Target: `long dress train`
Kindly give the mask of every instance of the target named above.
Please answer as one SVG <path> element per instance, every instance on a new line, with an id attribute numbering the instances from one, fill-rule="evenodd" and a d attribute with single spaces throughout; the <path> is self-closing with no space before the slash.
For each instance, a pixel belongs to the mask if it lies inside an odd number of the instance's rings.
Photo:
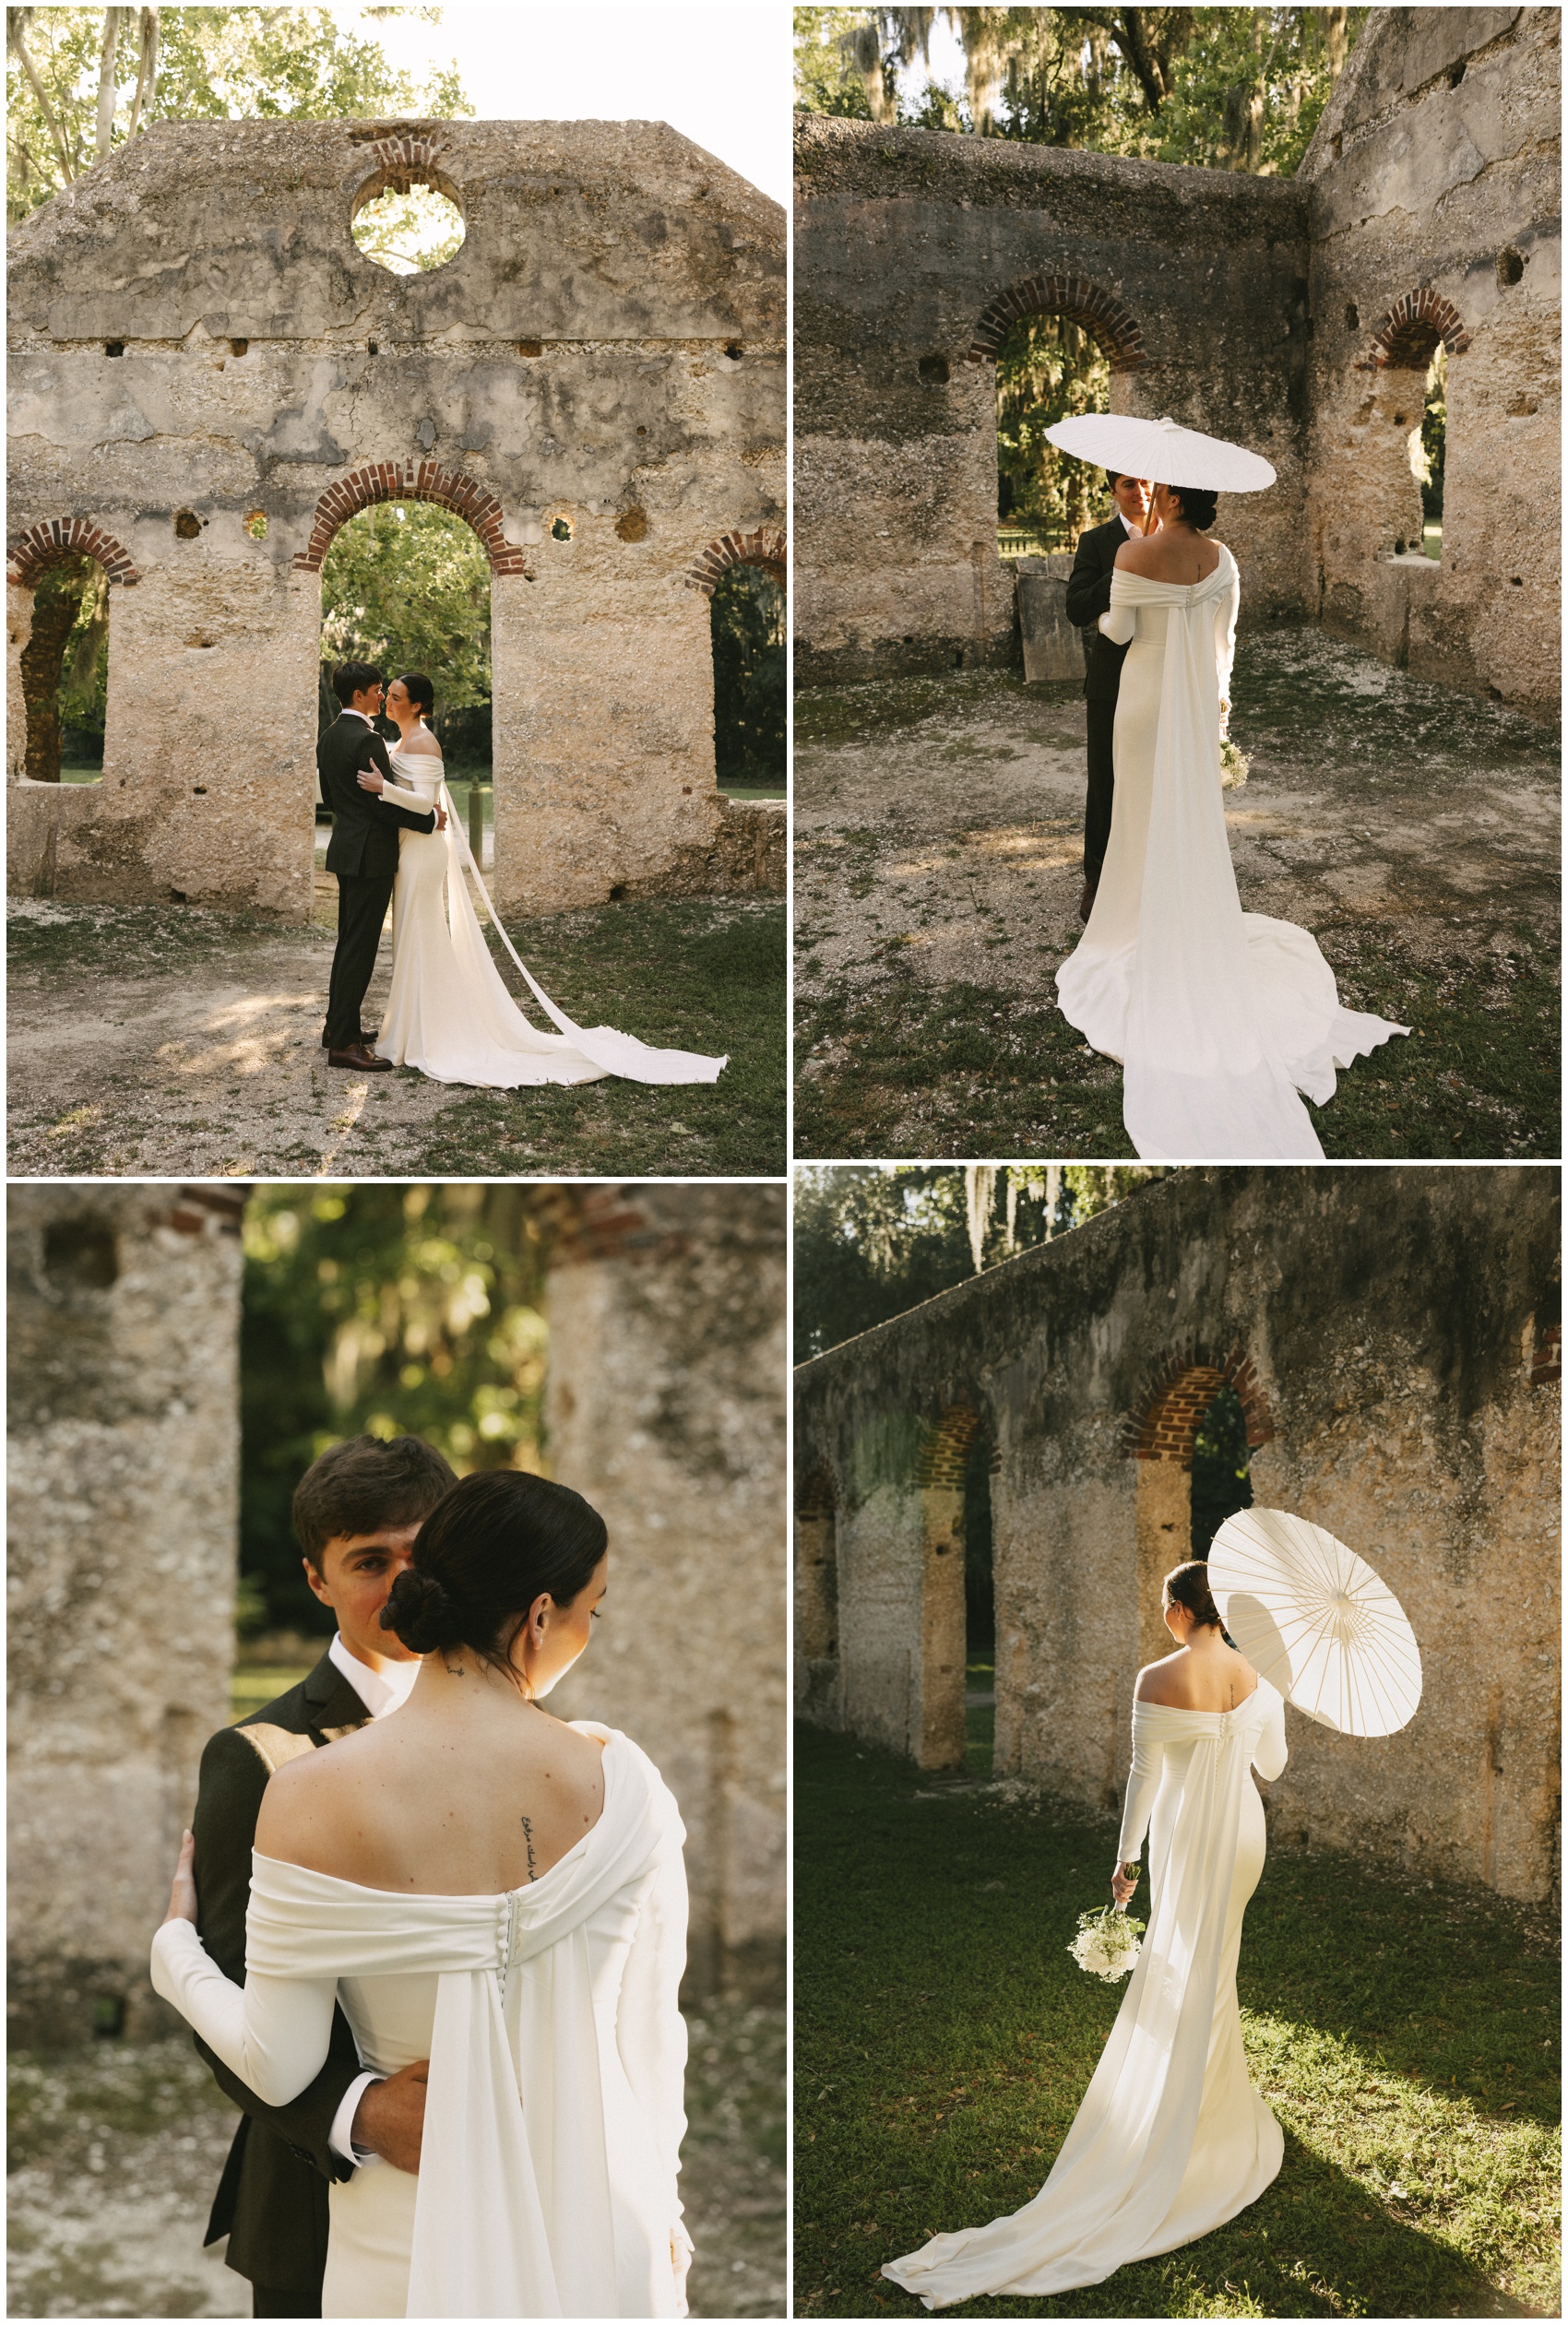
<path id="1" fill-rule="evenodd" d="M 653 1048 L 607 1026 L 581 1028 L 555 1006 L 519 959 L 499 922 L 445 787 L 440 756 L 396 750 L 388 753 L 398 784 L 379 795 L 389 803 L 422 811 L 438 803 L 447 808 L 447 829 L 426 834 L 402 830 L 394 899 L 393 975 L 376 1052 L 437 1081 L 495 1088 L 588 1082 L 612 1075 L 656 1085 L 715 1082 L 728 1059 Z M 466 884 L 465 870 L 473 879 L 507 951 L 556 1033 L 544 1032 L 527 1020 L 494 967 Z"/>
<path id="2" fill-rule="evenodd" d="M 501 1896 L 385 1892 L 254 1853 L 243 1989 L 214 1967 L 190 1921 L 165 1922 L 153 1942 L 152 1984 L 267 2104 L 284 2106 L 312 2082 L 327 2058 L 335 1999 L 341 2001 L 366 2066 L 386 2075 L 423 2057 L 431 2062 L 421 2164 L 416 2177 L 378 2159 L 331 2188 L 324 2318 L 642 2318 L 683 2315 L 686 2239 L 677 2191 L 686 2037 L 676 1998 L 685 1957 L 686 1892 L 676 1805 L 645 1754 L 619 1731 L 574 1722 L 605 1742 L 603 1812 L 576 1846 L 534 1882 Z"/>
<path id="3" fill-rule="evenodd" d="M 1217 571 L 1194 585 L 1174 585 L 1116 569 L 1101 631 L 1129 648 L 1122 666 L 1114 730 L 1114 790 L 1111 838 L 1090 919 L 1075 950 L 1056 973 L 1062 1012 L 1096 1050 L 1123 1062 L 1124 1125 L 1141 1158 L 1164 1161 L 1322 1160 L 1324 1153 L 1299 1091 L 1322 1105 L 1335 1095 L 1336 1071 L 1408 1028 L 1339 1005 L 1334 973 L 1307 930 L 1241 908 L 1226 832 L 1220 771 L 1219 700 L 1229 693 L 1240 579 L 1231 553 L 1220 544 Z"/>
<path id="4" fill-rule="evenodd" d="M 1250 1767 L 1272 1780 L 1287 1762 L 1282 1698 L 1263 1681 L 1236 1711 L 1212 1714 L 1139 1702 L 1133 1708 L 1134 1757 L 1119 1846 L 1123 1862 L 1137 1856 L 1147 1827 L 1152 1905 L 1139 1959 L 1101 2058 L 1046 2183 L 1028 2205 L 983 2227 L 944 2234 L 881 2272 L 934 2309 L 989 2294 L 1040 2296 L 1097 2283 L 1128 2262 L 1170 2250 L 1225 2223 L 1256 2199 L 1280 2170 L 1283 2137 L 1269 2109 L 1249 2082 L 1241 2038 L 1235 1977 L 1244 1908 L 1263 1870 L 1265 1821 Z"/>

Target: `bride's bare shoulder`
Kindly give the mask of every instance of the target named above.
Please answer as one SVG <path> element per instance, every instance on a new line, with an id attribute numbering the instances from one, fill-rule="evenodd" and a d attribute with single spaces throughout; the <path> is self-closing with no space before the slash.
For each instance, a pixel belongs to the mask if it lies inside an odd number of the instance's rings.
<path id="1" fill-rule="evenodd" d="M 415 755 L 431 755 L 438 758 L 442 756 L 440 746 L 435 737 L 424 729 L 413 729 L 398 746 L 403 752 Z"/>
<path id="2" fill-rule="evenodd" d="M 1151 575 L 1156 572 L 1155 558 L 1155 543 L 1152 538 L 1130 535 L 1117 552 L 1114 562 L 1115 569 Z"/>
<path id="3" fill-rule="evenodd" d="M 1179 1676 L 1184 1651 L 1178 1649 L 1174 1654 L 1140 1669 L 1134 1690 L 1134 1701 L 1181 1707 Z"/>

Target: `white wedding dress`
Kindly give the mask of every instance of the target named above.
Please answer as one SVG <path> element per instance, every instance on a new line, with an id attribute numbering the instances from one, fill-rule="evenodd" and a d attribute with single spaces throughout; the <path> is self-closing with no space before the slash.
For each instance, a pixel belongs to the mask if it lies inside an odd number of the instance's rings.
<path id="1" fill-rule="evenodd" d="M 1281 1696 L 1264 1681 L 1236 1711 L 1215 1714 L 1134 1702 L 1134 1752 L 1119 1847 L 1123 1862 L 1136 1857 L 1148 1829 L 1151 1905 L 1137 1963 L 1099 2065 L 1046 2183 L 1028 2205 L 981 2228 L 944 2234 L 882 2272 L 934 2309 L 982 2295 L 1044 2296 L 1100 2283 L 1121 2266 L 1186 2245 L 1235 2216 L 1269 2186 L 1283 2162 L 1280 2127 L 1247 2078 L 1235 1977 L 1244 1909 L 1262 1872 L 1266 1840 L 1263 1808 L 1249 1769 L 1274 1779 L 1288 1759 Z"/>
<path id="2" fill-rule="evenodd" d="M 1217 571 L 1194 585 L 1172 584 L 1115 569 L 1101 632 L 1129 648 L 1123 661 L 1115 718 L 1112 825 L 1101 876 L 1083 939 L 1056 974 L 1062 1013 L 1098 1050 L 1123 1064 L 1123 1122 L 1141 1159 L 1163 1161 L 1322 1160 L 1324 1152 L 1299 1091 L 1323 1105 L 1335 1094 L 1336 1071 L 1408 1028 L 1339 1005 L 1334 974 L 1309 931 L 1241 908 L 1230 856 L 1221 789 L 1219 700 L 1228 699 L 1240 592 L 1238 570 L 1229 551 L 1220 544 Z"/>
<path id="3" fill-rule="evenodd" d="M 552 1003 L 516 954 L 501 926 L 445 791 L 441 756 L 395 748 L 387 756 L 397 782 L 377 795 L 386 803 L 422 813 L 438 804 L 447 808 L 447 829 L 426 834 L 402 829 L 395 889 L 392 983 L 375 1049 L 378 1054 L 442 1082 L 498 1088 L 588 1082 L 612 1075 L 658 1085 L 717 1081 L 728 1059 L 653 1048 L 606 1026 L 580 1028 Z M 464 878 L 470 872 L 506 949 L 556 1032 L 543 1032 L 529 1023 L 510 995 L 491 957 Z"/>
<path id="4" fill-rule="evenodd" d="M 264 2102 L 282 2106 L 308 2086 L 326 2061 L 335 1999 L 343 2005 L 365 2066 L 386 2075 L 423 2057 L 431 2062 L 421 2165 L 417 2177 L 378 2159 L 331 2188 L 324 2318 L 644 2318 L 684 2315 L 685 2235 L 677 2191 L 686 2040 L 676 1996 L 685 1957 L 686 1892 L 677 1807 L 647 1756 L 619 1731 L 575 1722 L 605 1743 L 603 1812 L 578 1844 L 535 1882 L 502 1896 L 389 1893 L 254 1854 L 244 1988 L 222 1977 L 187 1920 L 165 1922 L 152 1946 L 152 1984 Z"/>

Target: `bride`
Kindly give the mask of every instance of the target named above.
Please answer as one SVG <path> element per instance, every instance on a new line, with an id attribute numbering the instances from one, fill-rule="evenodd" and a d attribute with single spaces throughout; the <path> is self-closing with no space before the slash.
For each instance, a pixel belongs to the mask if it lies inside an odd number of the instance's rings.
<path id="1" fill-rule="evenodd" d="M 982 2295 L 1043 2296 L 1098 2283 L 1126 2264 L 1198 2239 L 1253 2203 L 1280 2171 L 1284 2143 L 1277 2122 L 1248 2080 L 1235 1987 L 1242 1916 L 1264 1867 L 1265 1822 L 1251 1768 L 1271 1781 L 1287 1763 L 1282 1697 L 1224 1639 L 1203 1563 L 1192 1561 L 1165 1577 L 1162 1612 L 1178 1651 L 1138 1673 L 1133 1714 L 1133 1755 L 1112 1890 L 1120 1907 L 1134 1894 L 1145 1832 L 1150 1838 L 1151 1908 L 1136 1966 L 1099 2063 L 1045 2185 L 1023 2210 L 980 2228 L 944 2234 L 881 2272 L 934 2309 Z"/>
<path id="2" fill-rule="evenodd" d="M 394 679 L 386 693 L 385 710 L 398 727 L 400 741 L 387 754 L 395 784 L 374 770 L 359 775 L 361 788 L 380 795 L 385 804 L 422 813 L 439 804 L 449 809 L 445 831 L 401 830 L 394 898 L 393 976 L 376 1052 L 438 1081 L 497 1088 L 587 1082 L 612 1075 L 659 1085 L 716 1081 L 727 1060 L 653 1048 L 608 1027 L 580 1028 L 552 1002 L 510 946 L 450 808 L 440 745 L 424 721 L 435 700 L 431 681 L 420 673 Z M 472 874 L 507 951 L 556 1032 L 542 1032 L 524 1017 L 494 967 L 464 880 L 465 864 Z"/>
<path id="3" fill-rule="evenodd" d="M 1111 834 L 1102 873 L 1084 936 L 1055 979 L 1063 1013 L 1096 1050 L 1124 1065 L 1123 1121 L 1140 1158 L 1163 1161 L 1319 1160 L 1324 1153 L 1300 1092 L 1321 1106 L 1335 1095 L 1336 1072 L 1407 1028 L 1339 1005 L 1334 973 L 1307 930 L 1241 908 L 1226 832 L 1220 768 L 1240 593 L 1238 568 L 1228 548 L 1205 537 L 1215 517 L 1217 492 L 1186 483 L 1153 487 L 1158 530 L 1118 550 L 1101 633 L 1129 648 L 1122 666 L 1114 729 L 1114 786 Z M 1224 482 L 1224 454 L 1275 475 L 1256 456 L 1162 422 L 1093 414 L 1061 427 L 1143 432 L 1134 446 L 1153 463 L 1172 445 L 1206 447 L 1195 463 Z"/>
<path id="4" fill-rule="evenodd" d="M 386 2075 L 428 2057 L 428 2093 L 418 2176 L 380 2161 L 333 2185 L 322 2316 L 347 2318 L 634 2318 L 683 2316 L 690 2248 L 676 2192 L 686 2041 L 676 1997 L 685 1955 L 684 1837 L 673 1800 L 645 1754 L 623 1734 L 593 1722 L 558 1723 L 538 1702 L 585 1649 L 606 1591 L 606 1528 L 597 1512 L 569 1488 L 515 1471 L 485 1471 L 460 1481 L 428 1517 L 380 1618 L 423 1662 L 403 1709 L 280 1768 L 268 1783 L 256 1828 L 243 1989 L 216 1969 L 197 1937 L 194 1841 L 185 1833 L 167 1917 L 152 1945 L 153 1986 L 267 2105 L 285 2106 L 312 2082 L 326 2059 L 336 1999 L 342 2002 L 365 2064 Z"/>

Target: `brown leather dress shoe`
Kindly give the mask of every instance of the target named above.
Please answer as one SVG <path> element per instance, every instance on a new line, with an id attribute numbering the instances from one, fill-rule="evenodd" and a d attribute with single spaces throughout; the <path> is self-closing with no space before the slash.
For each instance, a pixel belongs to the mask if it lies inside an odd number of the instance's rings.
<path id="1" fill-rule="evenodd" d="M 378 1038 L 379 1029 L 362 1030 L 357 1038 L 357 1046 L 371 1048 Z M 327 1033 L 324 1030 L 320 1045 L 324 1049 L 331 1049 L 331 1044 Z"/>
<path id="2" fill-rule="evenodd" d="M 374 1054 L 362 1045 L 353 1045 L 341 1050 L 328 1050 L 327 1062 L 329 1068 L 339 1068 L 362 1073 L 378 1073 L 395 1070 L 392 1061 Z"/>
<path id="3" fill-rule="evenodd" d="M 1097 884 L 1085 880 L 1078 910 L 1080 920 L 1087 924 L 1091 915 L 1097 893 Z"/>

